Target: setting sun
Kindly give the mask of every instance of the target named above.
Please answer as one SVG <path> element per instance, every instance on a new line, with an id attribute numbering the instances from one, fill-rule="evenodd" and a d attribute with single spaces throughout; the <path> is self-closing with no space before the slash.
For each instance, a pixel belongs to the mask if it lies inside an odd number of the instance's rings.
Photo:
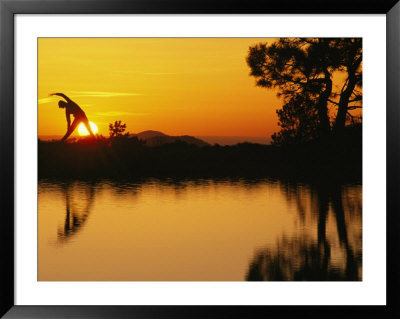
<path id="1" fill-rule="evenodd" d="M 83 123 L 81 123 L 78 127 L 78 132 L 80 136 L 85 136 L 89 135 L 89 133 L 87 129 Z M 98 132 L 98 128 L 96 124 L 90 121 L 89 124 L 94 134 L 97 134 Z"/>

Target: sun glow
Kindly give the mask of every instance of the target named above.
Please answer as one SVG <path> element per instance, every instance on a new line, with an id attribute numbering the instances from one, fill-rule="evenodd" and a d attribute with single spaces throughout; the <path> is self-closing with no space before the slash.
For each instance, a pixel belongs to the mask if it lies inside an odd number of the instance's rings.
<path id="1" fill-rule="evenodd" d="M 78 127 L 78 132 L 80 136 L 85 136 L 89 135 L 89 133 L 87 129 L 83 123 L 81 123 Z M 94 134 L 97 134 L 98 132 L 98 128 L 96 124 L 90 121 L 89 123 L 90 127 Z"/>

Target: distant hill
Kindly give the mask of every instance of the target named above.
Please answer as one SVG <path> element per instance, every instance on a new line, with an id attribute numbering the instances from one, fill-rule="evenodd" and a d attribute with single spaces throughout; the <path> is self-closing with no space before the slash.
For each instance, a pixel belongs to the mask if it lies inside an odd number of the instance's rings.
<path id="1" fill-rule="evenodd" d="M 170 136 L 158 131 L 147 130 L 139 133 L 134 134 L 130 134 L 130 137 L 136 137 L 140 140 L 144 140 L 147 146 L 158 146 L 169 143 L 174 143 L 179 141 L 200 146 L 205 146 L 209 145 L 209 144 L 200 139 L 190 136 L 186 135 L 182 136 Z"/>
<path id="2" fill-rule="evenodd" d="M 136 134 L 130 134 L 130 136 L 137 136 L 138 138 L 139 139 L 146 140 L 150 139 L 154 137 L 165 136 L 169 136 L 161 132 L 157 131 L 149 130 L 147 130 Z"/>
<path id="3" fill-rule="evenodd" d="M 266 137 L 262 137 L 242 136 L 196 136 L 196 138 L 198 138 L 212 145 L 217 144 L 222 145 L 220 146 L 230 145 L 234 145 L 240 143 L 249 142 L 247 143 L 266 144 L 264 145 L 270 144 L 270 138 Z"/>

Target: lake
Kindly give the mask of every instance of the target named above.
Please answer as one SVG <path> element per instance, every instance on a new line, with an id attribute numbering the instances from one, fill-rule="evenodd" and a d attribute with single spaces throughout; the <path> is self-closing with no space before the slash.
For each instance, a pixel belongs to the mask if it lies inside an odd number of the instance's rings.
<path id="1" fill-rule="evenodd" d="M 102 180 L 97 182 L 40 180 L 38 190 L 38 281 L 203 281 L 288 280 L 362 280 L 362 186 L 355 184 L 342 185 L 334 183 L 299 183 L 270 179 L 239 179 L 198 179 L 194 180 L 148 179 L 127 182 Z"/>

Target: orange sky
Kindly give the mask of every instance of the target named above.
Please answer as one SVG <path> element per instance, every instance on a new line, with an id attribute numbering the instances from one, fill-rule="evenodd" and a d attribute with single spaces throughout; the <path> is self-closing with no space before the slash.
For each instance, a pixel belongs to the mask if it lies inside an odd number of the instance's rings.
<path id="1" fill-rule="evenodd" d="M 97 124 L 100 134 L 108 137 L 108 124 L 117 120 L 127 123 L 127 132 L 136 133 L 146 130 L 158 130 L 170 135 L 217 136 L 251 136 L 268 137 L 278 129 L 275 110 L 282 105 L 274 90 L 256 87 L 254 78 L 249 76 L 250 70 L 245 61 L 249 46 L 273 39 L 247 38 L 39 38 L 38 43 L 38 135 L 63 135 L 66 130 L 65 111 L 57 107 L 58 97 L 48 97 L 52 92 L 63 92 L 84 109 L 89 120 Z"/>

